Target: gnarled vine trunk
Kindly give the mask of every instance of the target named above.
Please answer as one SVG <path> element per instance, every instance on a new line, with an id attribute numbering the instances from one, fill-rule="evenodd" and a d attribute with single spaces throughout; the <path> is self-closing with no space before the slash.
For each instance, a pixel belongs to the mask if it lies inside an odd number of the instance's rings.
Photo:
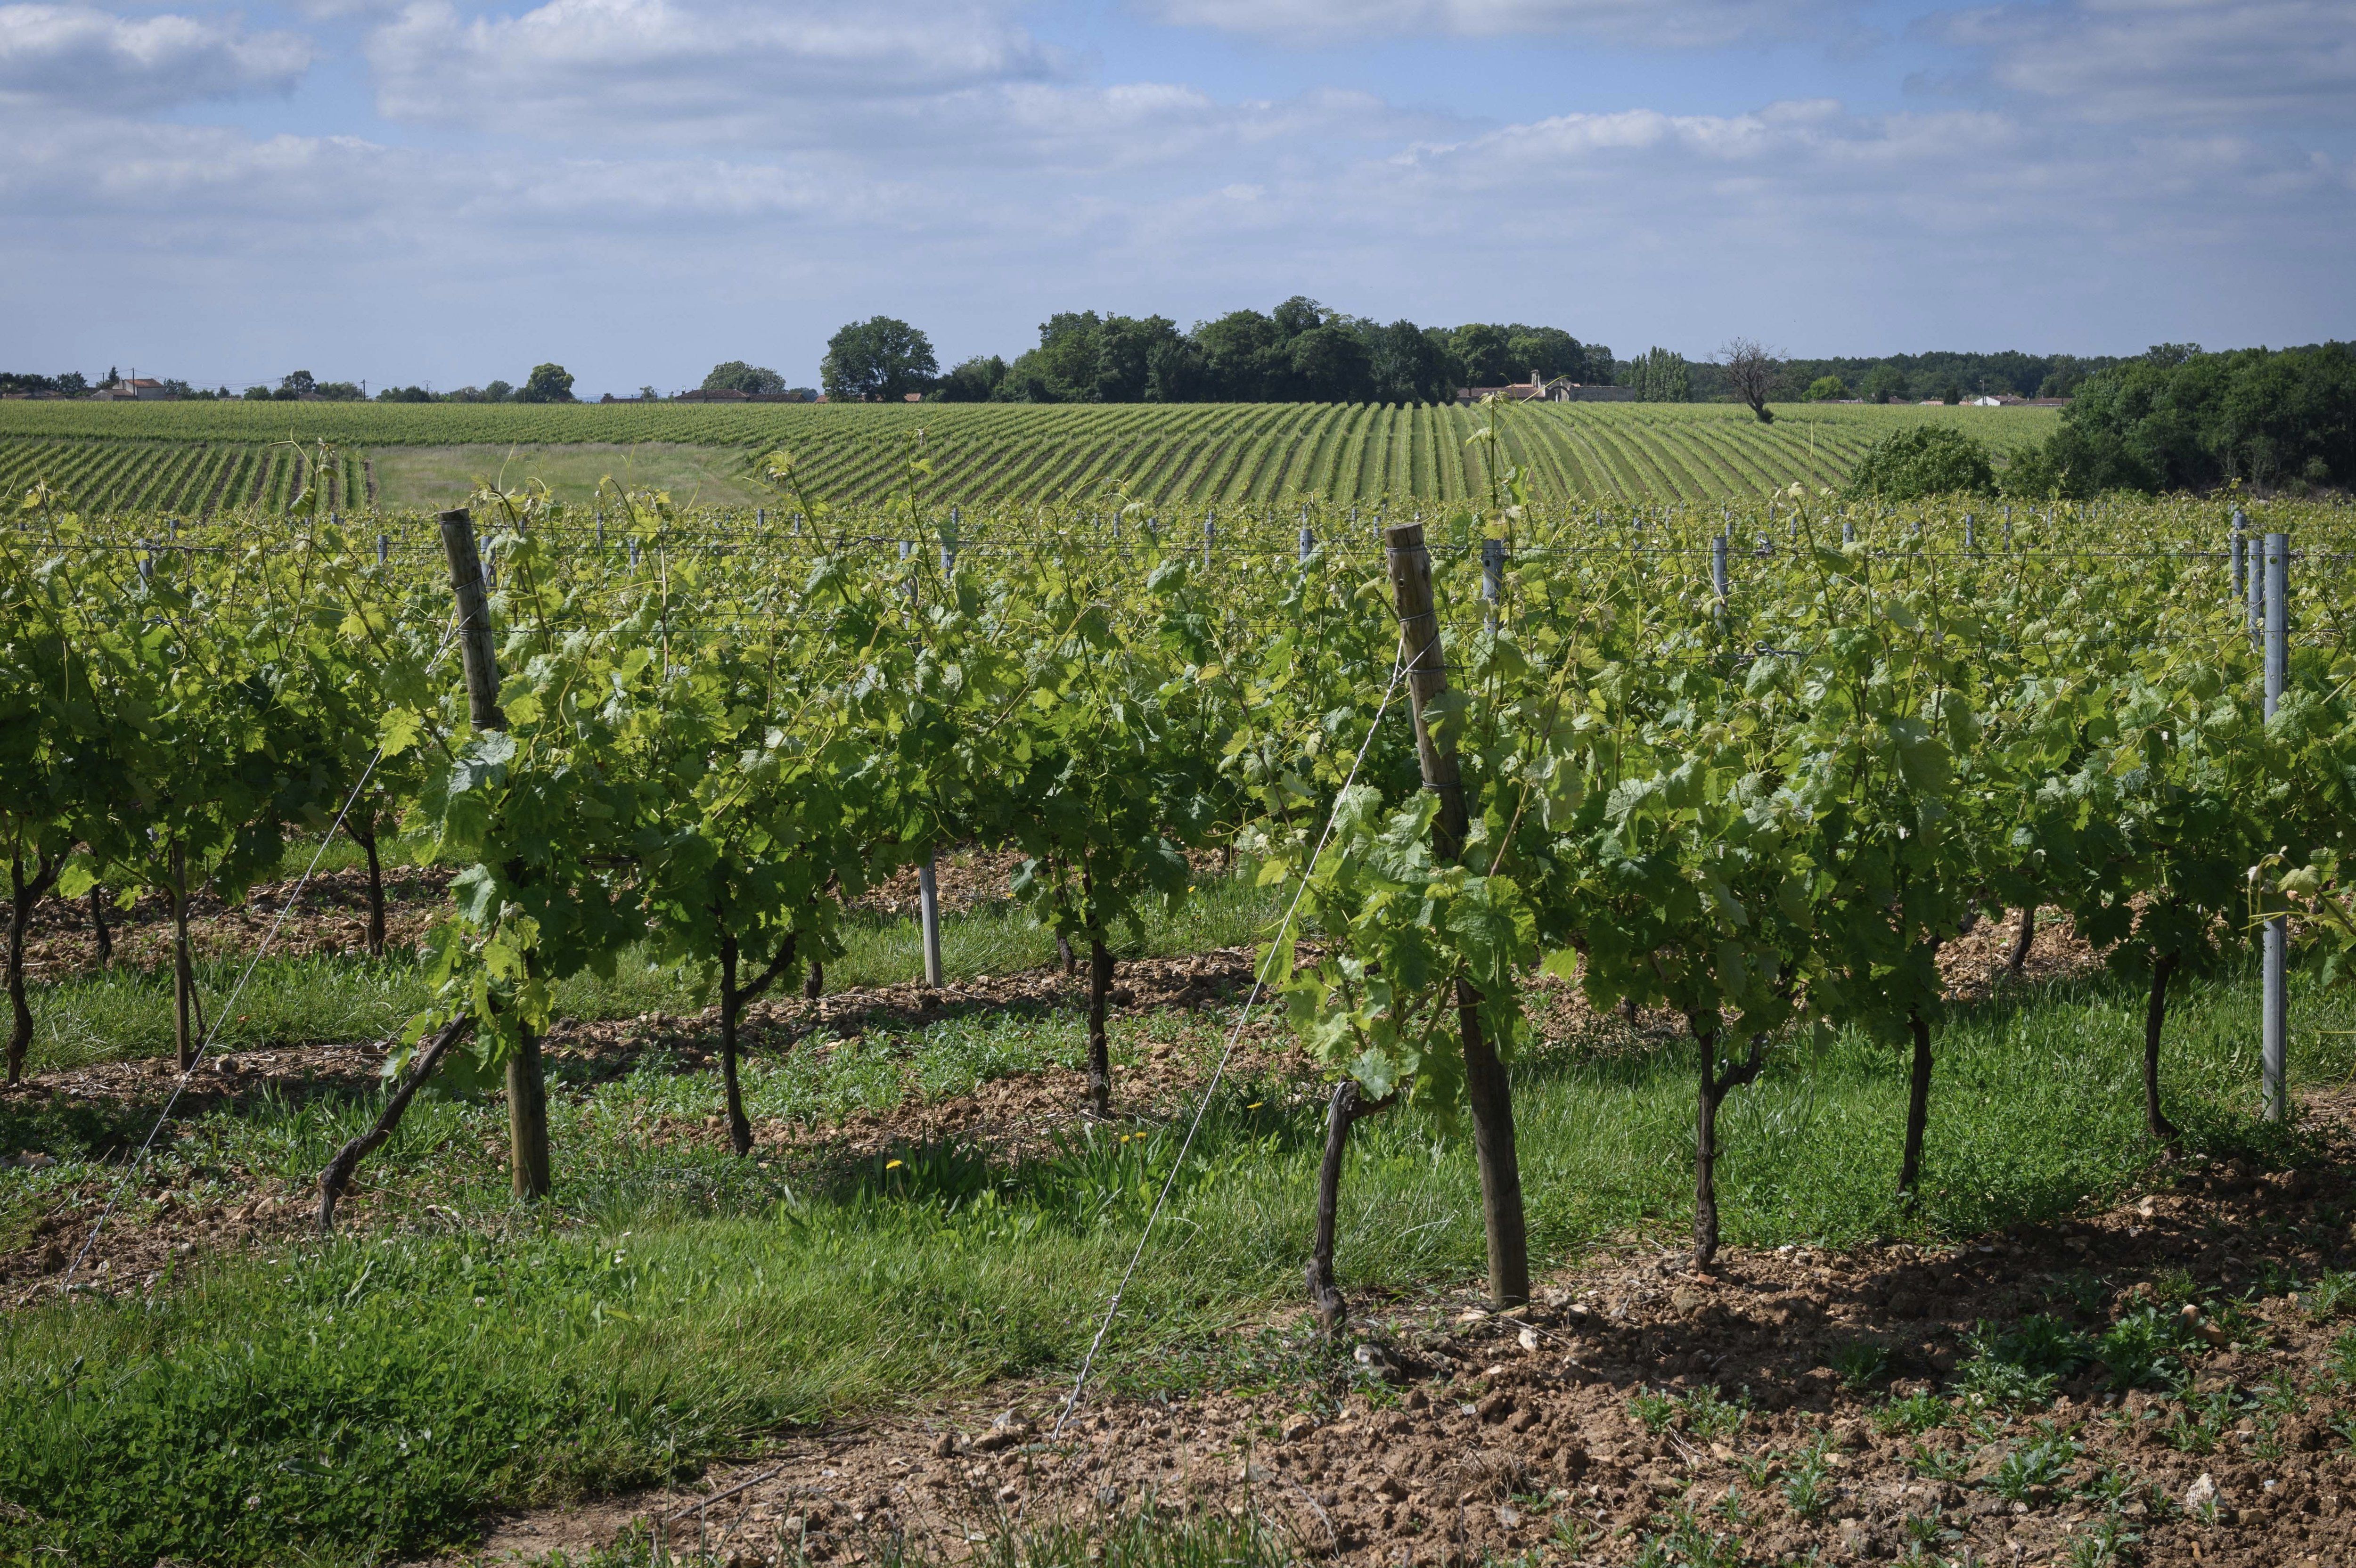
<path id="1" fill-rule="evenodd" d="M 1088 947 L 1087 1023 L 1087 1088 L 1092 1114 L 1100 1120 L 1109 1117 L 1109 1063 L 1106 1020 L 1108 997 L 1114 972 L 1114 959 L 1101 939 L 1091 933 Z"/>
<path id="2" fill-rule="evenodd" d="M 2179 1138 L 2179 1131 L 2161 1111 L 2158 1077 L 2160 1051 L 2170 980 L 2180 961 L 2180 955 L 2173 951 L 2155 957 L 2146 1018 L 2143 1065 L 2143 1084 L 2147 1129 L 2156 1141 L 2172 1145 Z"/>
<path id="3" fill-rule="evenodd" d="M 1929 1023 L 1918 1014 L 1910 1014 L 1909 1022 L 1912 1043 L 1908 1106 L 1899 1189 L 1901 1200 L 1912 1202 L 1920 1179 L 1922 1148 L 1927 1121 L 1927 1107 L 1933 1075 L 1933 1055 Z"/>
<path id="4" fill-rule="evenodd" d="M 35 1024 L 27 1002 L 24 975 L 24 957 L 31 911 L 56 880 L 62 860 L 54 857 L 37 856 L 32 877 L 28 880 L 21 848 L 11 856 L 11 900 L 5 956 L 5 981 L 11 1013 L 11 1027 L 5 1059 L 5 1082 L 12 1085 L 21 1082 Z"/>

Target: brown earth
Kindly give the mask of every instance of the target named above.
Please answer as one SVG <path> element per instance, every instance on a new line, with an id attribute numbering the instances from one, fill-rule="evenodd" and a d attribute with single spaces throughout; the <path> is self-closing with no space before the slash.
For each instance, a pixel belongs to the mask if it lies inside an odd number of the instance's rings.
<path id="1" fill-rule="evenodd" d="M 301 901 L 269 944 L 272 953 L 299 955 L 365 953 L 367 901 L 365 870 L 341 869 L 316 873 L 303 889 Z M 261 945 L 297 884 L 297 878 L 257 885 L 241 903 L 230 904 L 209 891 L 198 890 L 189 896 L 190 947 L 199 960 L 243 956 Z M 41 900 L 33 911 L 27 952 L 27 977 L 33 982 L 57 981 L 98 968 L 97 947 L 85 901 Z M 383 875 L 388 949 L 412 949 L 444 911 L 451 872 L 445 868 L 420 869 L 389 867 Z M 106 909 L 115 965 L 142 969 L 162 969 L 171 963 L 172 929 L 168 898 L 146 892 L 127 910 Z"/>
<path id="2" fill-rule="evenodd" d="M 2318 1371 L 2333 1362 L 2337 1302 L 2255 1294 L 2253 1276 L 2268 1264 L 2312 1278 L 2348 1259 L 2351 1095 L 2309 1102 L 2334 1158 L 2320 1175 L 2190 1163 L 2137 1200 L 2090 1219 L 1949 1247 L 1727 1253 L 1706 1276 L 1675 1255 L 1604 1257 L 1547 1283 L 1529 1310 L 1492 1316 L 1466 1303 L 1407 1311 L 1378 1302 L 1346 1328 L 1362 1371 L 1319 1387 L 1153 1401 L 1087 1397 L 1055 1435 L 1066 1387 L 1033 1383 L 865 1424 L 781 1433 L 772 1451 L 671 1489 L 498 1519 L 471 1563 L 579 1553 L 659 1527 L 671 1547 L 724 1563 L 886 1562 L 900 1542 L 928 1556 L 961 1557 L 999 1531 L 1059 1520 L 1096 1526 L 1141 1511 L 1254 1520 L 1304 1555 L 1365 1563 L 1460 1564 L 1537 1553 L 1552 1562 L 1631 1563 L 1682 1508 L 1745 1544 L 1723 1563 L 1901 1559 L 1921 1539 L 1930 1562 L 1978 1564 L 2133 1563 L 2258 1568 L 2350 1562 L 2356 1553 L 2356 1467 L 2347 1439 L 2356 1391 Z M 1910 1435 L 1874 1419 L 1888 1396 L 1940 1387 L 1969 1353 L 1974 1325 L 2045 1312 L 2094 1333 L 2148 1301 L 2172 1271 L 2211 1306 L 2246 1290 L 2247 1305 L 2203 1319 L 2213 1344 L 2194 1363 L 2196 1394 L 2296 1392 L 2237 1406 L 2205 1437 L 2181 1437 L 2182 1401 L 2107 1390 L 2099 1366 L 2062 1384 L 2051 1405 Z M 2061 1476 L 2009 1499 L 1993 1482 L 2003 1456 L 2052 1437 L 2081 1445 Z M 1895 1377 L 1886 1388 L 1851 1389 L 1828 1364 L 1840 1346 L 1878 1346 Z M 2121 1556 L 2070 1555 L 2106 1519 L 2128 1541 Z M 1718 1430 L 1690 1396 L 1706 1387 L 1740 1409 Z M 1822 1459 L 1815 1502 L 1794 1495 L 1813 1449 Z M 1639 1397 L 1672 1399 L 1648 1425 Z"/>

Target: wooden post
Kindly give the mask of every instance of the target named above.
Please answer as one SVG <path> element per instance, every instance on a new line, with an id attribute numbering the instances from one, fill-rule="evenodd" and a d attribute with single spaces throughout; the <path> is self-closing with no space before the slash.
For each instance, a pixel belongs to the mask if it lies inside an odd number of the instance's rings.
<path id="1" fill-rule="evenodd" d="M 1501 1308 L 1525 1305 L 1530 1297 L 1526 1237 L 1509 1088 L 1504 1068 L 1480 1025 L 1481 995 L 1468 981 L 1458 980 L 1457 1001 L 1466 1073 L 1466 1090 L 1481 1179 L 1492 1303 Z M 1461 858 L 1468 828 L 1468 815 L 1455 755 L 1436 742 L 1425 720 L 1426 704 L 1448 688 L 1422 527 L 1412 522 L 1384 530 L 1423 785 L 1440 800 L 1435 848 L 1451 863 Z"/>
<path id="2" fill-rule="evenodd" d="M 498 703 L 498 681 L 496 644 L 483 569 L 468 509 L 461 508 L 439 513 L 438 519 L 451 573 L 453 592 L 460 622 L 458 640 L 473 727 L 478 730 L 505 731 L 509 721 Z"/>
<path id="3" fill-rule="evenodd" d="M 460 620 L 459 643 L 472 726 L 480 731 L 505 731 L 509 721 L 498 701 L 499 685 L 496 643 L 480 558 L 468 509 L 461 508 L 439 513 L 438 517 Z M 546 1098 L 540 1044 L 532 1031 L 524 1029 L 505 1069 L 509 1114 L 512 1191 L 520 1200 L 543 1197 L 551 1190 Z M 507 872 L 513 880 L 521 869 L 511 865 Z"/>
<path id="4" fill-rule="evenodd" d="M 177 838 L 170 851 L 171 900 L 174 933 L 175 1025 L 177 1066 L 182 1072 L 191 1070 L 199 1045 L 191 1028 L 191 1010 L 194 1000 L 194 984 L 189 948 L 186 859 L 184 848 Z"/>

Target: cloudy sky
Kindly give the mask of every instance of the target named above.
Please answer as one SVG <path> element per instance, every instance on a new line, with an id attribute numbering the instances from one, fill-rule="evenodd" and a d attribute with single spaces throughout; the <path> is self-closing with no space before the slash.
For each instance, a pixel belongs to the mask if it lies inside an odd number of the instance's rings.
<path id="1" fill-rule="evenodd" d="M 1738 333 L 1804 355 L 1961 348 L 2132 352 L 2160 339 L 2222 347 L 2356 336 L 2356 0 L 2008 0 L 1944 7 L 1830 0 L 563 0 L 501 6 L 455 0 L 305 0 L 241 5 L 0 3 L 0 369 L 131 369 L 232 386 L 305 367 L 323 378 L 461 385 L 562 361 L 587 392 L 693 384 L 715 359 L 744 357 L 810 382 L 826 336 L 846 319 L 890 313 L 926 328 L 944 358 L 1022 349 L 1051 310 L 1089 307 L 1193 320 L 1301 293 L 1362 315 L 1555 324 L 1626 355 L 1657 342 L 1699 357 Z"/>

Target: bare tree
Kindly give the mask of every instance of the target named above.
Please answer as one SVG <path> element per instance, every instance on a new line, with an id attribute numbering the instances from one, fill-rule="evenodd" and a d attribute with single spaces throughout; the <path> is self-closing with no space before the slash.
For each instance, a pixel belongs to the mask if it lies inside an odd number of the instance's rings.
<path id="1" fill-rule="evenodd" d="M 1737 336 L 1719 350 L 1716 357 L 1726 369 L 1731 387 L 1740 400 L 1748 404 L 1761 422 L 1772 422 L 1774 416 L 1767 405 L 1778 381 L 1782 367 L 1778 355 L 1755 340 Z"/>

